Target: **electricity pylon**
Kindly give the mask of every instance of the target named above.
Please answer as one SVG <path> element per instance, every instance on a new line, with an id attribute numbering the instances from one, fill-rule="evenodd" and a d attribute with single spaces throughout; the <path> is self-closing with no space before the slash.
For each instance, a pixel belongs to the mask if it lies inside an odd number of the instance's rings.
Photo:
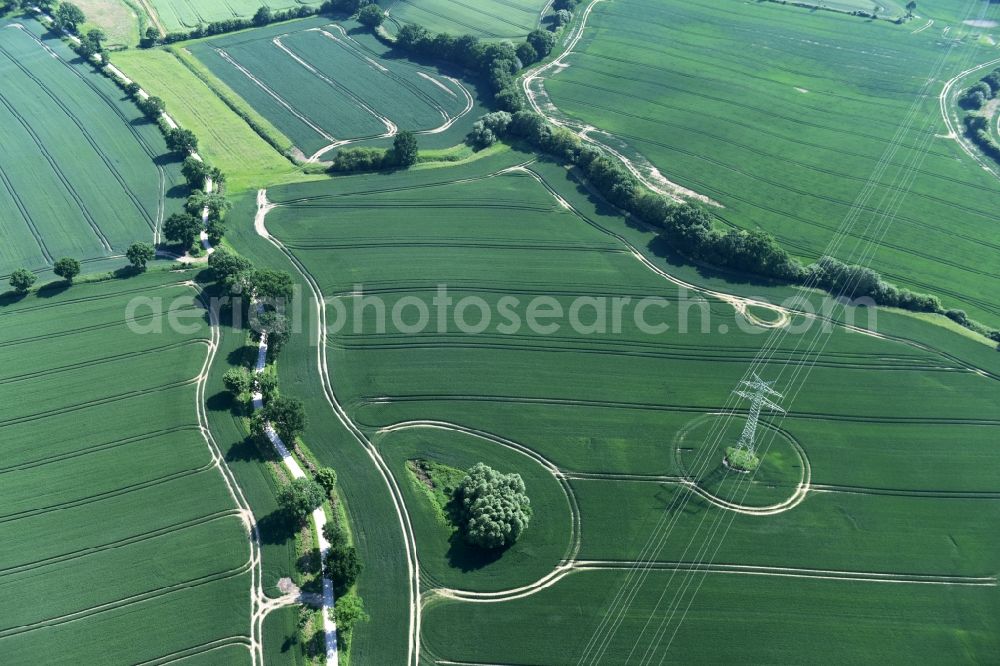
<path id="1" fill-rule="evenodd" d="M 755 447 L 754 440 L 761 410 L 766 408 L 782 413 L 786 413 L 783 409 L 768 398 L 768 395 L 782 398 L 783 396 L 771 388 L 772 382 L 765 382 L 754 372 L 751 381 L 741 381 L 741 384 L 746 386 L 748 390 L 734 390 L 735 394 L 750 400 L 750 410 L 748 418 L 736 448 L 746 450 L 750 455 L 755 455 Z"/>

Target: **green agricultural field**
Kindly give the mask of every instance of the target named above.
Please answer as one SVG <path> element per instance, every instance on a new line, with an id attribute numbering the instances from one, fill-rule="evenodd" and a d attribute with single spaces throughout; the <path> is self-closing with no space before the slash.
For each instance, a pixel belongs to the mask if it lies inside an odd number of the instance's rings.
<path id="1" fill-rule="evenodd" d="M 471 34 L 484 39 L 518 39 L 540 26 L 543 14 L 551 5 L 541 0 L 481 0 L 474 2 L 466 0 L 389 0 L 381 3 L 389 12 L 389 22 L 397 28 L 407 23 L 416 23 L 436 32 L 447 32 L 453 34 Z"/>
<path id="2" fill-rule="evenodd" d="M 140 119 L 139 112 L 112 83 L 81 63 L 63 43 L 45 34 L 38 22 L 0 23 L 0 67 L 4 82 L 0 95 L 0 122 L 5 129 L 4 149 L 0 159 L 0 236 L 7 240 L 0 249 L 0 277 L 22 267 L 41 273 L 63 255 L 81 259 L 87 272 L 120 264 L 123 252 L 133 241 L 152 241 L 164 217 L 178 210 L 187 194 L 175 159 L 165 154 L 166 148 L 157 126 Z"/>
<path id="3" fill-rule="evenodd" d="M 315 6 L 322 3 L 317 0 L 142 0 L 144 4 L 154 12 L 159 23 L 169 32 L 181 32 L 188 31 L 200 25 L 236 18 L 251 18 L 262 5 L 277 11 L 297 8 L 303 6 Z"/>
<path id="4" fill-rule="evenodd" d="M 100 29 L 105 33 L 107 44 L 114 47 L 134 47 L 139 43 L 140 32 L 145 30 L 148 21 L 137 0 L 76 0 L 75 4 L 81 8 L 87 18 L 87 22 L 83 28 L 84 32 L 92 28 Z"/>
<path id="5" fill-rule="evenodd" d="M 274 139 L 277 147 L 270 145 L 214 91 L 219 90 L 235 103 L 241 102 L 239 97 L 183 50 L 150 49 L 143 51 L 128 51 L 115 55 L 115 64 L 132 79 L 142 82 L 148 92 L 163 99 L 170 114 L 181 126 L 193 130 L 199 138 L 199 152 L 209 163 L 222 169 L 227 175 L 227 188 L 231 191 L 238 191 L 266 183 L 282 182 L 303 176 L 280 152 L 291 148 L 292 143 L 265 119 L 244 104 L 240 111 L 252 118 L 257 126 L 266 129 Z M 186 64 L 197 70 L 201 76 L 196 75 Z M 205 79 L 209 80 L 214 88 L 210 88 Z"/>
<path id="6" fill-rule="evenodd" d="M 742 320 L 729 302 L 680 286 L 649 268 L 724 290 L 726 283 L 655 255 L 652 235 L 593 202 L 565 170 L 512 151 L 496 151 L 460 167 L 412 170 L 394 177 L 360 176 L 268 189 L 267 227 L 326 303 L 328 377 L 337 400 L 400 481 L 421 567 L 423 657 L 475 663 L 595 663 L 629 649 L 660 655 L 667 639 L 674 653 L 710 663 L 737 651 L 752 661 L 803 661 L 824 631 L 836 634 L 838 657 L 880 653 L 874 622 L 899 615 L 908 640 L 892 646 L 894 657 L 986 659 L 1000 644 L 983 619 L 997 611 L 997 539 L 990 527 L 1000 513 L 1000 489 L 987 471 L 996 465 L 998 359 L 989 347 L 912 317 L 881 312 L 878 329 L 892 340 L 848 332 L 838 325 L 821 335 L 800 332 L 807 320 L 791 315 L 791 334 L 770 331 Z M 456 555 L 449 533 L 406 470 L 405 461 L 419 456 L 461 469 L 476 459 L 523 475 L 530 495 L 544 505 L 516 546 L 493 560 L 471 564 Z M 661 297 L 655 320 L 670 329 L 653 333 L 626 318 L 618 332 L 508 330 L 496 316 L 480 333 L 465 331 L 448 316 L 442 329 L 379 331 L 377 304 L 354 310 L 363 297 L 380 297 L 388 312 L 402 300 L 402 326 L 419 319 L 413 297 L 430 304 L 444 284 L 455 301 L 477 297 L 494 314 L 505 296 L 525 303 L 538 296 L 566 312 L 580 297 Z M 720 442 L 737 437 L 747 411 L 729 392 L 764 345 L 770 350 L 755 367 L 789 396 L 787 418 L 764 417 L 760 476 L 750 478 L 724 470 Z M 289 391 L 304 396 L 317 389 L 315 336 L 288 349 L 281 371 Z M 721 601 L 732 595 L 759 601 L 765 613 L 735 632 Z M 280 255 L 246 230 L 233 237 L 238 248 L 271 265 L 282 265 Z M 336 467 L 363 451 L 360 442 L 333 429 L 336 446 L 319 454 Z M 781 299 L 788 290 L 732 284 L 728 290 Z M 497 629 L 497 640 L 467 640 L 488 625 Z M 384 624 L 357 638 L 360 647 L 391 628 Z M 255 207 L 248 196 L 233 213 L 248 220 Z M 388 494 L 377 476 L 363 497 Z M 752 305 L 754 316 L 776 321 L 776 311 Z M 359 509 L 347 480 L 348 507 L 357 522 Z M 386 589 L 369 581 L 365 598 Z M 487 590 L 496 603 L 473 603 Z M 819 609 L 804 618 L 805 599 Z M 469 321 L 479 322 L 478 306 L 469 309 Z"/>
<path id="7" fill-rule="evenodd" d="M 0 418 L 0 583 L 5 591 L 0 602 L 0 651 L 11 664 L 51 660 L 53 645 L 71 646 L 73 658 L 88 663 L 132 663 L 201 652 L 207 646 L 233 646 L 234 663 L 250 663 L 250 552 L 247 532 L 213 453 L 201 431 L 197 408 L 199 375 L 209 349 L 209 333 L 187 274 L 156 272 L 125 280 L 47 287 L 35 294 L 0 304 L 3 414 Z M 171 316 L 186 327 L 183 333 L 168 324 Z"/>
<path id="8" fill-rule="evenodd" d="M 946 307 L 964 308 L 973 317 L 997 326 L 1000 314 L 994 295 L 1000 287 L 994 213 L 1000 201 L 997 180 L 961 151 L 942 118 L 938 95 L 944 83 L 965 69 L 997 57 L 990 35 L 965 30 L 959 20 L 914 33 L 926 20 L 902 25 L 769 3 L 633 0 L 594 3 L 583 37 L 558 73 L 546 72 L 543 86 L 560 113 L 573 125 L 598 127 L 589 135 L 626 153 L 640 164 L 654 165 L 668 179 L 720 203 L 712 211 L 723 225 L 770 231 L 794 254 L 809 262 L 825 252 L 850 262 L 869 262 L 891 282 L 940 296 Z M 996 19 L 998 5 L 986 2 L 925 4 L 934 15 L 965 12 L 965 19 Z"/>
<path id="9" fill-rule="evenodd" d="M 202 41 L 190 46 L 191 53 L 295 143 L 301 158 L 319 159 L 339 145 L 396 134 L 397 130 L 409 130 L 433 136 L 445 132 L 457 118 L 467 118 L 475 103 L 471 94 L 459 81 L 404 61 L 386 58 L 386 48 L 368 36 L 353 37 L 352 29 L 317 18 Z M 452 144 L 460 142 L 460 134 L 453 136 Z"/>
<path id="10" fill-rule="evenodd" d="M 116 86 L 33 20 L 0 22 L 0 121 L 6 129 L 0 166 L 0 280 L 24 266 L 44 278 L 25 294 L 0 292 L 0 661 L 267 666 L 324 664 L 326 581 L 361 598 L 368 616 L 353 625 L 338 612 L 338 662 L 344 666 L 479 664 L 990 663 L 1000 654 L 1000 448 L 1000 354 L 988 336 L 954 312 L 933 314 L 844 304 L 821 291 L 723 271 L 681 257 L 668 238 L 597 195 L 632 202 L 617 176 L 580 150 L 573 168 L 530 150 L 545 134 L 480 150 L 463 141 L 480 114 L 479 87 L 449 65 L 412 62 L 354 20 L 316 16 L 153 48 L 115 50 L 109 58 L 198 138 L 198 154 L 225 174 L 225 234 L 209 252 L 128 272 L 124 252 L 132 242 L 153 240 L 190 194 L 163 135 Z M 956 95 L 1000 60 L 997 2 L 829 0 L 814 7 L 759 0 L 580 0 L 548 63 L 522 72 L 528 106 L 597 145 L 655 190 L 697 193 L 720 228 L 765 229 L 805 264 L 825 254 L 871 266 L 898 286 L 931 293 L 992 328 L 1000 327 L 999 167 L 992 169 L 961 141 Z M 389 36 L 408 21 L 456 35 L 515 41 L 556 18 L 546 0 L 384 0 Z M 260 437 L 247 395 L 275 397 L 300 399 L 309 422 L 285 442 L 308 478 L 332 467 L 337 487 L 319 509 L 346 529 L 328 540 L 355 549 L 360 571 L 342 549 L 320 566 L 325 540 L 308 525 L 295 526 L 286 485 L 299 472 Z M 148 24 L 167 34 L 271 9 L 317 6 L 318 0 L 85 0 L 86 28 L 106 24 L 114 44 L 132 45 Z M 231 276 L 241 298 L 262 296 L 271 270 L 289 272 L 294 286 L 286 333 L 253 334 L 233 309 L 206 306 L 229 295 L 221 247 L 253 263 Z M 332 177 L 324 169 L 343 146 L 388 148 L 402 130 L 418 134 L 421 158 L 409 168 Z M 83 260 L 85 275 L 73 283 L 50 279 L 54 260 L 67 255 Z M 264 341 L 270 366 L 258 382 L 229 371 L 254 365 Z M 480 462 L 505 475 L 462 480 Z"/>

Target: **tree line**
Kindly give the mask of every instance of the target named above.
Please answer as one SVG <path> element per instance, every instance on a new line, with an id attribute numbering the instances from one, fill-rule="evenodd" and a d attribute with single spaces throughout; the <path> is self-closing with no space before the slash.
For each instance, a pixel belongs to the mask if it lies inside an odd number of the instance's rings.
<path id="1" fill-rule="evenodd" d="M 282 522 L 295 532 L 306 525 L 311 514 L 328 501 L 335 510 L 338 504 L 336 470 L 316 465 L 303 447 L 302 438 L 310 422 L 302 400 L 280 394 L 274 363 L 290 337 L 291 324 L 278 305 L 290 303 L 294 295 L 292 276 L 285 271 L 257 268 L 246 258 L 226 248 L 219 248 L 209 257 L 209 266 L 218 287 L 225 293 L 251 296 L 239 302 L 245 314 L 257 314 L 253 334 L 259 342 L 266 335 L 268 366 L 261 372 L 255 372 L 250 358 L 226 371 L 222 382 L 245 414 L 249 412 L 254 392 L 261 393 L 263 407 L 247 418 L 251 438 L 265 458 L 274 458 L 274 449 L 267 431 L 271 427 L 288 449 L 295 451 L 309 476 L 292 480 L 279 488 L 277 499 Z M 337 598 L 334 610 L 340 645 L 345 649 L 350 645 L 351 630 L 356 623 L 367 619 L 362 600 L 353 589 L 364 567 L 338 511 L 334 510 L 321 532 L 330 544 L 325 563 L 327 573 L 332 580 Z M 254 321 L 252 316 L 243 320 Z"/>
<path id="2" fill-rule="evenodd" d="M 575 166 L 606 200 L 654 228 L 675 249 L 689 258 L 709 265 L 795 284 L 807 284 L 825 289 L 834 295 L 850 298 L 868 297 L 877 304 L 921 312 L 945 313 L 937 296 L 917 292 L 888 283 L 876 272 L 866 267 L 849 265 L 830 257 L 823 257 L 806 267 L 792 256 L 769 234 L 762 230 L 729 229 L 724 231 L 716 227 L 712 217 L 705 208 L 691 203 L 677 203 L 648 189 L 616 160 L 584 141 L 570 130 L 553 125 L 537 113 L 522 110 L 512 113 L 501 111 L 485 114 L 475 123 L 466 140 L 476 148 L 482 148 L 502 139 L 524 142 L 568 165 Z"/>

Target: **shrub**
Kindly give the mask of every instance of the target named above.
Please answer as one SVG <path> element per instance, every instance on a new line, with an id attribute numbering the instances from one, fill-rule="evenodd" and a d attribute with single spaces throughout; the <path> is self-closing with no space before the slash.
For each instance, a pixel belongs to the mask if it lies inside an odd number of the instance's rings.
<path id="1" fill-rule="evenodd" d="M 357 147 L 341 149 L 336 155 L 329 170 L 333 172 L 342 172 L 347 173 L 351 172 L 372 171 L 381 169 L 385 163 L 387 151 L 374 148 Z"/>
<path id="2" fill-rule="evenodd" d="M 945 316 L 963 326 L 968 326 L 970 321 L 967 315 L 963 310 L 954 309 L 950 309 L 945 312 Z"/>
<path id="3" fill-rule="evenodd" d="M 254 296 L 258 299 L 275 304 L 280 301 L 289 301 L 293 296 L 293 289 L 294 285 L 291 274 L 286 271 L 280 271 L 269 269 L 256 269 L 249 275 L 249 280 Z"/>
<path id="4" fill-rule="evenodd" d="M 727 447 L 725 459 L 729 466 L 740 471 L 751 472 L 755 470 L 759 467 L 760 461 L 758 457 L 745 449 L 732 447 Z"/>
<path id="5" fill-rule="evenodd" d="M 247 259 L 224 247 L 219 247 L 214 253 L 210 255 L 208 260 L 209 266 L 213 271 L 216 279 L 225 283 L 231 285 L 234 277 L 238 275 L 247 273 L 253 269 L 252 263 Z"/>
<path id="6" fill-rule="evenodd" d="M 269 24 L 273 19 L 273 10 L 267 6 L 261 6 L 256 12 L 252 19 L 255 26 L 263 26 Z"/>
<path id="7" fill-rule="evenodd" d="M 475 122 L 468 138 L 469 143 L 476 148 L 482 149 L 494 144 L 498 139 L 506 133 L 512 118 L 511 113 L 500 111 L 484 115 Z"/>
<path id="8" fill-rule="evenodd" d="M 261 315 L 258 320 L 260 331 L 267 331 L 267 350 L 270 358 L 275 358 L 288 340 L 291 332 L 291 327 L 289 319 L 284 315 L 274 311 L 269 310 Z"/>
<path id="9" fill-rule="evenodd" d="M 359 596 L 353 593 L 349 593 L 338 598 L 334 607 L 334 618 L 339 632 L 343 632 L 349 635 L 356 624 L 370 619 L 364 608 L 363 602 Z"/>
<path id="10" fill-rule="evenodd" d="M 165 109 L 165 104 L 161 98 L 154 96 L 148 96 L 150 97 L 137 99 L 136 103 L 140 110 L 148 117 L 154 120 L 158 119 L 161 114 Z"/>
<path id="11" fill-rule="evenodd" d="M 557 41 L 557 36 L 552 32 L 547 30 L 537 29 L 531 32 L 527 35 L 526 42 L 532 46 L 540 59 L 544 58 L 550 54 Z"/>
<path id="12" fill-rule="evenodd" d="M 530 521 L 531 514 L 530 501 L 526 494 L 523 481 L 518 474 L 502 474 L 482 463 L 477 463 L 469 472 L 456 489 L 454 497 L 459 507 L 460 530 L 466 541 L 481 548 L 492 549 L 510 546 L 517 540 Z"/>
<path id="13" fill-rule="evenodd" d="M 323 526 L 323 535 L 329 543 L 331 551 L 337 551 L 342 550 L 348 546 L 348 540 L 346 531 L 337 522 L 329 521 Z"/>
<path id="14" fill-rule="evenodd" d="M 166 142 L 168 149 L 174 152 L 185 154 L 197 150 L 198 142 L 196 135 L 190 129 L 176 128 L 171 128 L 165 134 Z"/>
<path id="15" fill-rule="evenodd" d="M 83 11 L 77 6 L 69 2 L 61 2 L 57 8 L 54 17 L 56 26 L 63 30 L 73 33 L 77 33 L 77 27 L 86 22 L 86 17 Z"/>
<path id="16" fill-rule="evenodd" d="M 516 48 L 516 56 L 524 65 L 528 65 L 538 61 L 540 59 L 538 53 L 532 45 L 527 42 L 523 42 Z"/>
<path id="17" fill-rule="evenodd" d="M 211 170 L 206 163 L 189 155 L 184 160 L 182 167 L 182 172 L 190 188 L 199 190 L 204 186 L 206 178 L 210 175 Z"/>
<path id="18" fill-rule="evenodd" d="M 326 491 L 329 494 L 333 493 L 337 484 L 337 474 L 335 470 L 328 467 L 320 468 L 316 473 L 316 480 Z"/>

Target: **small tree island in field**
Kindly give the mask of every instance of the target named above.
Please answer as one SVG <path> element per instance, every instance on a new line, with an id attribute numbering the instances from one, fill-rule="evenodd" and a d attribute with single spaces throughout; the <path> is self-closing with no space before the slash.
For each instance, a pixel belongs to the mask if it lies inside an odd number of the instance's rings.
<path id="1" fill-rule="evenodd" d="M 530 521 L 531 513 L 530 501 L 525 492 L 525 486 L 520 475 L 515 473 L 503 474 L 482 463 L 473 466 L 455 490 L 454 497 L 457 508 L 459 530 L 466 541 L 480 548 L 494 549 L 507 547 L 514 544 Z"/>

